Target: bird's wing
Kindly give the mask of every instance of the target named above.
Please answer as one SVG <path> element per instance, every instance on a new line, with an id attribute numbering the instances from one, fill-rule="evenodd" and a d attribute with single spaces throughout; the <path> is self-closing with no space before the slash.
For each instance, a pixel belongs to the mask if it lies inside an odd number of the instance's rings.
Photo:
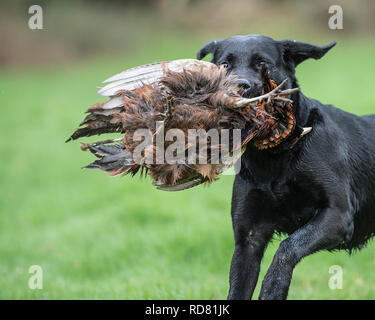
<path id="1" fill-rule="evenodd" d="M 169 61 L 153 63 L 135 67 L 124 71 L 109 78 L 103 81 L 103 83 L 109 83 L 98 90 L 98 93 L 103 96 L 111 97 L 116 95 L 119 91 L 126 90 L 132 90 L 140 87 L 144 84 L 153 84 L 155 83 L 165 76 L 167 71 L 177 72 L 181 72 L 184 70 L 190 70 L 204 66 L 212 66 L 213 64 L 209 62 L 193 59 L 181 59 Z"/>

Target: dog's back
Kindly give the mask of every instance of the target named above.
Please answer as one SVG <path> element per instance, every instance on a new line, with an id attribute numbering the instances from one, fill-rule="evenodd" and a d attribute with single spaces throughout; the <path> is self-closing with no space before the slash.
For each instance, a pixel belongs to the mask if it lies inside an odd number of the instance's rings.
<path id="1" fill-rule="evenodd" d="M 333 148 L 331 143 L 327 152 L 332 154 L 328 157 L 333 161 L 339 161 L 338 168 L 342 173 L 346 175 L 346 180 L 348 184 L 348 198 L 354 218 L 354 231 L 351 240 L 346 243 L 339 246 L 340 249 L 347 249 L 349 250 L 362 248 L 371 237 L 375 235 L 375 131 L 375 115 L 358 116 L 341 110 L 332 106 L 322 106 L 320 109 L 324 116 L 324 120 L 329 130 L 333 135 L 337 146 Z M 322 139 L 324 139 L 324 133 L 322 133 Z M 339 153 L 333 151 L 339 149 Z"/>

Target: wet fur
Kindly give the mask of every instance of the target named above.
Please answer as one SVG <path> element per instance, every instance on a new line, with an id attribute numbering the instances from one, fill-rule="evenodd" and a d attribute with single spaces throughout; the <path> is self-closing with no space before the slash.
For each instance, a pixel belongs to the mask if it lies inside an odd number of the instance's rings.
<path id="1" fill-rule="evenodd" d="M 241 171 L 235 178 L 232 200 L 232 216 L 235 244 L 235 249 L 231 263 L 229 299 L 247 299 L 251 298 L 258 279 L 260 264 L 265 249 L 275 233 L 282 233 L 290 235 L 280 245 L 263 281 L 259 299 L 286 299 L 294 267 L 302 258 L 321 250 L 333 250 L 343 249 L 350 252 L 363 248 L 375 233 L 375 115 L 357 116 L 305 96 L 300 91 L 292 95 L 294 113 L 298 125 L 302 127 L 313 127 L 312 132 L 300 140 L 293 149 L 289 147 L 295 136 L 273 149 L 260 151 L 249 144 L 241 160 Z M 265 36 L 250 35 L 232 37 L 207 43 L 198 53 L 198 59 L 209 53 L 213 54 L 213 62 L 219 65 L 226 62 L 228 71 L 247 81 L 251 85 L 246 90 L 247 96 L 257 94 L 261 79 L 257 65 L 260 58 L 265 60 L 270 72 L 270 77 L 278 82 L 287 77 L 291 86 L 297 85 L 294 71 L 298 64 L 309 58 L 320 59 L 335 43 L 320 47 L 301 42 L 288 40 L 277 41 Z"/>

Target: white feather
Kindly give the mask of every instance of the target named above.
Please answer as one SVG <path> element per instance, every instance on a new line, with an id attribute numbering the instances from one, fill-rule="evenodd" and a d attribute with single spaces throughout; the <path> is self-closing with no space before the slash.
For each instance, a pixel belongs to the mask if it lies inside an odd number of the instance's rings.
<path id="1" fill-rule="evenodd" d="M 162 71 L 161 64 L 158 62 L 154 63 L 139 66 L 128 69 L 121 72 L 103 81 L 103 83 L 104 83 L 125 79 L 129 79 L 133 77 L 137 77 L 143 74 L 151 73 L 155 72 Z"/>
<path id="2" fill-rule="evenodd" d="M 133 90 L 140 87 L 145 84 L 152 84 L 156 82 L 161 79 L 164 75 L 165 74 L 161 72 L 159 73 L 153 73 L 153 74 L 146 77 L 142 77 L 134 78 L 134 80 L 129 80 L 125 79 L 123 80 L 119 80 L 109 84 L 98 90 L 98 93 L 103 96 L 112 96 L 116 95 L 119 91 L 124 90 Z"/>
<path id="3" fill-rule="evenodd" d="M 111 109 L 123 106 L 125 102 L 121 96 L 117 96 L 112 98 L 103 105 L 102 104 L 101 109 Z"/>
<path id="4" fill-rule="evenodd" d="M 202 66 L 208 66 L 212 65 L 211 63 L 193 59 L 181 59 L 179 60 L 175 60 L 164 62 L 159 62 L 136 67 L 126 70 L 107 79 L 103 83 L 112 82 L 99 89 L 98 93 L 104 96 L 113 96 L 121 90 L 131 90 L 140 87 L 144 84 L 152 84 L 157 82 L 164 76 L 166 71 L 169 70 L 173 72 L 182 72 L 184 69 L 189 70 Z"/>

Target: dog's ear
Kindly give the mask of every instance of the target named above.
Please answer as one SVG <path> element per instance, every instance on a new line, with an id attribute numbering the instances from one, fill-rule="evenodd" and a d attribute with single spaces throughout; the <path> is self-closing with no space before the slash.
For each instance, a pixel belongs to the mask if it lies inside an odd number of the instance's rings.
<path id="1" fill-rule="evenodd" d="M 281 44 L 285 61 L 292 62 L 294 68 L 300 63 L 309 58 L 319 59 L 325 55 L 330 49 L 336 45 L 336 41 L 330 43 L 330 44 L 323 46 L 318 46 L 307 43 L 297 41 L 293 40 L 282 40 L 278 42 Z"/>
<path id="2" fill-rule="evenodd" d="M 214 40 L 205 44 L 197 53 L 197 59 L 200 60 L 204 58 L 208 53 L 210 53 L 214 54 L 221 40 Z"/>

